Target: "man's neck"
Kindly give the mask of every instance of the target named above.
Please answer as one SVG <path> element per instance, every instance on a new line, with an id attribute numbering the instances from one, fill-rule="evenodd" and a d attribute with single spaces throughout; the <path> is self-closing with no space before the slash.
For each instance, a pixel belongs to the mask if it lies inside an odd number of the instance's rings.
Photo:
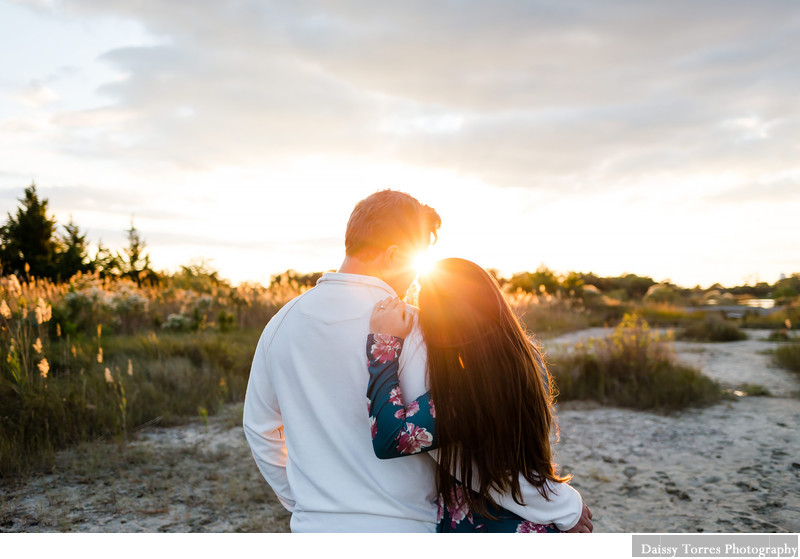
<path id="1" fill-rule="evenodd" d="M 339 269 L 338 272 L 362 275 L 376 277 L 380 279 L 383 279 L 376 269 L 376 267 L 355 257 L 346 256 Z"/>
<path id="2" fill-rule="evenodd" d="M 383 281 L 397 292 L 398 286 L 394 285 L 390 278 L 387 278 L 380 268 L 372 262 L 367 262 L 356 257 L 346 256 L 338 271 L 340 273 L 347 273 L 374 277 Z M 400 297 L 405 297 L 405 291 L 402 294 L 398 293 Z M 409 288 L 406 284 L 405 289 Z"/>

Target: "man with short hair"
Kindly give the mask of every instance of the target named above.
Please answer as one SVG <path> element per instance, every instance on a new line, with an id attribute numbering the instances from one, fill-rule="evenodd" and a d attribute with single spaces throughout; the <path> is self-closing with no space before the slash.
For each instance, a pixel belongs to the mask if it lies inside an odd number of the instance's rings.
<path id="1" fill-rule="evenodd" d="M 326 273 L 312 289 L 286 304 L 266 325 L 255 352 L 244 407 L 244 432 L 260 471 L 282 503 L 292 514 L 290 525 L 292 532 L 435 532 L 438 508 L 435 481 L 435 461 L 425 453 L 392 460 L 380 460 L 374 455 L 366 396 L 368 376 L 365 349 L 371 312 L 378 300 L 405 295 L 414 278 L 413 256 L 427 249 L 442 222 L 436 211 L 404 193 L 384 189 L 359 202 L 351 214 L 345 235 L 346 257 L 337 273 Z M 400 358 L 400 388 L 411 400 L 426 392 L 426 352 L 417 327 L 406 340 Z M 559 507 L 563 530 L 578 525 L 582 504 L 579 494 L 564 484 L 567 490 L 554 492 L 559 503 L 545 504 L 549 511 Z M 497 503 L 525 517 L 520 507 L 509 498 L 499 498 Z M 524 501 L 543 501 L 536 490 L 526 491 L 523 483 Z"/>
<path id="2" fill-rule="evenodd" d="M 345 239 L 346 256 L 338 272 L 324 274 L 315 287 L 285 305 L 267 324 L 255 352 L 244 408 L 244 430 L 259 469 L 284 506 L 293 513 L 290 525 L 293 532 L 435 532 L 437 511 L 433 460 L 422 455 L 400 460 L 382 461 L 374 456 L 366 399 L 368 376 L 365 349 L 371 311 L 378 300 L 404 295 L 414 278 L 413 259 L 416 254 L 427 249 L 441 222 L 437 212 L 405 193 L 387 190 L 375 193 L 357 204 L 348 222 Z M 417 375 L 401 375 L 401 385 L 407 394 L 424 394 L 424 351 L 401 355 L 401 369 L 415 368 Z"/>

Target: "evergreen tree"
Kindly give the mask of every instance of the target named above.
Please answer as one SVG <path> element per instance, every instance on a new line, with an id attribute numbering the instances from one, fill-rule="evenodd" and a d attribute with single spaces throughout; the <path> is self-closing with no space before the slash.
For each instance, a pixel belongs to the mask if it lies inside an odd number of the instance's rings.
<path id="1" fill-rule="evenodd" d="M 131 279 L 140 284 L 146 280 L 153 281 L 157 281 L 157 277 L 154 271 L 150 267 L 150 259 L 149 254 L 145 254 L 146 244 L 135 227 L 131 219 L 131 227 L 127 231 L 129 246 L 124 250 L 124 254 L 118 256 L 121 265 L 122 275 Z"/>
<path id="2" fill-rule="evenodd" d="M 86 236 L 81 234 L 79 229 L 70 215 L 70 220 L 68 224 L 64 226 L 65 233 L 59 239 L 59 248 L 57 256 L 57 274 L 62 281 L 66 281 L 74 275 L 80 272 L 84 273 L 93 271 L 94 268 L 93 263 L 88 261 Z"/>
<path id="3" fill-rule="evenodd" d="M 98 243 L 98 248 L 94 258 L 91 263 L 92 268 L 98 272 L 101 277 L 117 277 L 121 275 L 123 266 L 120 255 L 112 253 L 108 248 L 104 246 L 101 238 Z"/>
<path id="4" fill-rule="evenodd" d="M 20 199 L 21 207 L 17 209 L 16 217 L 9 213 L 7 223 L 0 228 L 0 261 L 2 265 L 2 273 L 54 279 L 56 274 L 56 243 L 54 237 L 56 226 L 55 220 L 47 216 L 47 200 L 40 200 L 34 183 L 24 190 L 24 198 Z M 26 263 L 29 267 L 26 271 Z"/>

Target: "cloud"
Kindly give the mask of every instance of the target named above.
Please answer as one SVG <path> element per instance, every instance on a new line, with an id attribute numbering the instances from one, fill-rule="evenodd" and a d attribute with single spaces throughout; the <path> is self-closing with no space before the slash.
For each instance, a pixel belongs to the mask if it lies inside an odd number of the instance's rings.
<path id="1" fill-rule="evenodd" d="M 734 205 L 741 205 L 745 204 L 752 208 L 756 206 L 768 206 L 783 205 L 800 201 L 800 173 L 793 176 L 784 176 L 770 177 L 762 181 L 754 183 L 741 184 L 721 191 L 707 198 L 708 202 Z"/>
<path id="2" fill-rule="evenodd" d="M 649 3 L 569 1 L 560 3 L 519 1 L 440 3 L 284 2 L 256 1 L 175 3 L 154 1 L 66 0 L 59 8 L 78 17 L 110 15 L 139 21 L 162 42 L 156 46 L 115 49 L 102 58 L 123 77 L 100 88 L 111 105 L 98 109 L 59 114 L 54 120 L 64 133 L 60 143 L 79 153 L 199 169 L 223 165 L 263 164 L 308 155 L 356 157 L 455 170 L 495 185 L 574 191 L 611 188 L 620 183 L 646 182 L 653 173 L 683 174 L 737 172 L 755 178 L 766 169 L 794 169 L 800 132 L 796 95 L 800 82 L 796 61 L 800 55 L 800 20 L 795 3 L 781 0 L 758 3 L 739 1 Z"/>
<path id="3" fill-rule="evenodd" d="M 112 189 L 87 185 L 45 186 L 37 185 L 37 193 L 41 199 L 48 201 L 49 212 L 66 213 L 93 212 L 102 213 L 107 216 L 116 214 L 123 218 L 119 221 L 127 227 L 131 218 L 138 219 L 171 220 L 186 218 L 185 214 L 178 211 L 164 208 L 147 199 L 141 190 L 125 189 Z M 30 184 L 30 180 L 20 182 L 20 188 L 0 188 L 0 200 L 8 201 L 10 205 L 18 206 L 18 200 L 22 197 L 24 188 Z"/>
<path id="4" fill-rule="evenodd" d="M 58 94 L 52 88 L 42 85 L 31 85 L 11 97 L 16 101 L 29 107 L 41 107 L 48 104 L 53 103 L 59 100 Z"/>

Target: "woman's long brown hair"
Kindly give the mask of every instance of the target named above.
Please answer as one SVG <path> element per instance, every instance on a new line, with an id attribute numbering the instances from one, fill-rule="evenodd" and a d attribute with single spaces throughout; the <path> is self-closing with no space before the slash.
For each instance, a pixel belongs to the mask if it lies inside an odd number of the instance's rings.
<path id="1" fill-rule="evenodd" d="M 455 490 L 454 476 L 465 481 L 477 474 L 477 485 L 471 486 L 480 496 L 476 499 L 470 491 L 463 491 L 468 508 L 487 515 L 486 503 L 493 503 L 488 491 L 510 492 L 516 503 L 523 504 L 519 480 L 520 474 L 549 499 L 545 481 L 561 482 L 569 480 L 569 476 L 559 476 L 554 468 L 550 442 L 552 398 L 543 359 L 528 338 L 493 277 L 473 262 L 453 258 L 439 261 L 431 273 L 420 278 L 419 307 L 420 326 L 427 346 L 429 382 L 436 415 L 436 435 L 440 443 L 440 458 L 437 479 L 439 492 L 448 499 Z"/>

